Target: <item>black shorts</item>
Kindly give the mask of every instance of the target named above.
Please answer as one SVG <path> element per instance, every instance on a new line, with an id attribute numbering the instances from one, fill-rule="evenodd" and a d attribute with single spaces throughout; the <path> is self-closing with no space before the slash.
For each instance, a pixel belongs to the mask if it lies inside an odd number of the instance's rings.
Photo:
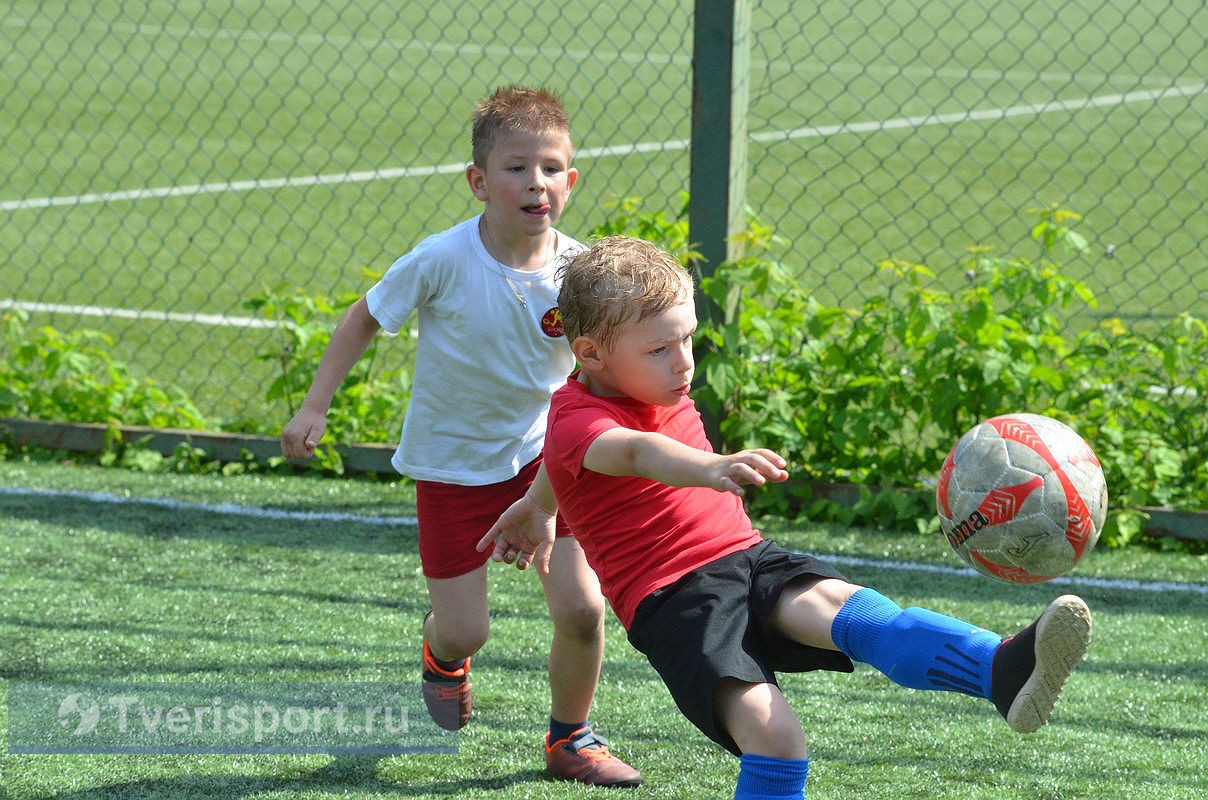
<path id="1" fill-rule="evenodd" d="M 725 556 L 648 595 L 638 606 L 627 636 L 632 645 L 645 655 L 667 686 L 681 712 L 709 738 L 736 755 L 742 755 L 730 735 L 718 728 L 714 713 L 715 689 L 722 678 L 732 677 L 744 682 L 778 684 L 775 673 L 819 670 L 853 672 L 852 661 L 840 652 L 803 645 L 763 629 L 783 589 L 794 579 L 806 575 L 846 580 L 845 576 L 827 564 L 807 555 L 792 553 L 768 540 L 743 551 Z"/>

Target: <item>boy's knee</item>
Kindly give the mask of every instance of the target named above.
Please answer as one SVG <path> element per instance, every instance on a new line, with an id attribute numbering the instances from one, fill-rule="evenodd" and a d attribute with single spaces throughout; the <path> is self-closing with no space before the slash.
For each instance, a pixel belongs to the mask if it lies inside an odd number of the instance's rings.
<path id="1" fill-rule="evenodd" d="M 568 602 L 550 603 L 551 618 L 555 627 L 567 634 L 583 640 L 594 640 L 602 633 L 605 613 L 605 605 L 602 597 L 575 597 Z"/>
<path id="2" fill-rule="evenodd" d="M 478 652 L 489 638 L 489 621 L 481 622 L 466 620 L 450 620 L 448 624 L 438 625 L 433 637 L 442 655 L 451 659 L 468 657 Z"/>

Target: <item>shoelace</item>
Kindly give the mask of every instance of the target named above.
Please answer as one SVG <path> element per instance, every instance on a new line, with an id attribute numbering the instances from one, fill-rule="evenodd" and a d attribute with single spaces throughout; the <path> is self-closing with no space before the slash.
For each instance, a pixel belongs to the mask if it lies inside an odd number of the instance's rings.
<path id="1" fill-rule="evenodd" d="M 429 691 L 435 698 L 443 701 L 448 700 L 459 700 L 462 693 L 461 684 L 454 684 L 430 683 L 428 685 Z"/>

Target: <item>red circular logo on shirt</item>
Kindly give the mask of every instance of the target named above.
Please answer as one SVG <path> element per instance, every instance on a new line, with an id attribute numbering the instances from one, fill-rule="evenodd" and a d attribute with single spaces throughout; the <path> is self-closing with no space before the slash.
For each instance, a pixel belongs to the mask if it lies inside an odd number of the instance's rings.
<path id="1" fill-rule="evenodd" d="M 555 306 L 547 311 L 543 316 L 540 323 L 542 331 L 545 335 L 551 338 L 556 338 L 564 336 L 562 317 L 559 307 Z"/>

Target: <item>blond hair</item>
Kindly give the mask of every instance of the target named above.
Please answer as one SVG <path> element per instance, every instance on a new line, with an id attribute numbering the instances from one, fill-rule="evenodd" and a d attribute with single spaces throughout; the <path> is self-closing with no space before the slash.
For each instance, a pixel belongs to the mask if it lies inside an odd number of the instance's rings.
<path id="1" fill-rule="evenodd" d="M 533 134 L 562 133 L 570 140 L 570 122 L 560 98 L 548 89 L 522 86 L 503 86 L 476 104 L 473 111 L 471 136 L 473 164 L 485 169 L 487 157 L 500 135 L 509 131 Z"/>
<path id="2" fill-rule="evenodd" d="M 623 324 L 631 320 L 638 322 L 678 304 L 690 301 L 694 291 L 693 277 L 674 257 L 647 241 L 631 237 L 615 235 L 603 238 L 575 256 L 559 269 L 562 282 L 558 299 L 565 334 L 569 342 L 581 336 L 593 337 L 602 348 L 609 348 Z"/>

